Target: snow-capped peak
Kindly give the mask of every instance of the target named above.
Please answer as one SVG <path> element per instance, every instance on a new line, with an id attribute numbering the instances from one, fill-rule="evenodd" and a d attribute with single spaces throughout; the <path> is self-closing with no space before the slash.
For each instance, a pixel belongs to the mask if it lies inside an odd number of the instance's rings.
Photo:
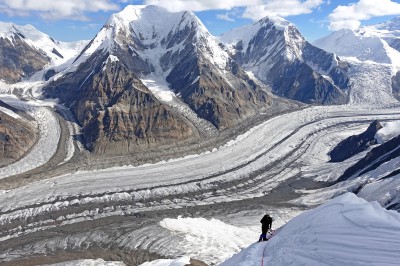
<path id="1" fill-rule="evenodd" d="M 14 34 L 23 34 L 22 38 L 29 38 L 33 40 L 37 40 L 43 36 L 47 36 L 49 35 L 43 33 L 38 30 L 33 26 L 29 24 L 22 26 L 11 23 L 4 22 L 0 22 L 0 31 L 1 37 L 13 37 Z"/>
<path id="2" fill-rule="evenodd" d="M 222 68 L 226 65 L 226 61 L 229 56 L 219 47 L 219 43 L 208 31 L 204 25 L 193 12 L 188 11 L 174 12 L 170 12 L 166 9 L 158 6 L 148 5 L 129 5 L 120 12 L 113 14 L 101 30 L 96 36 L 85 50 L 77 61 L 74 66 L 84 61 L 91 55 L 97 51 L 103 50 L 112 53 L 116 49 L 132 50 L 137 55 L 141 58 L 142 62 L 150 63 L 154 72 L 159 72 L 164 74 L 166 70 L 159 67 L 161 57 L 167 53 L 173 53 L 182 49 L 188 42 L 196 45 L 197 49 L 201 49 L 205 54 L 210 53 L 209 59 L 214 63 Z"/>
<path id="3" fill-rule="evenodd" d="M 220 37 L 221 41 L 227 45 L 235 45 L 238 41 L 242 41 L 244 44 L 248 44 L 250 41 L 257 33 L 262 27 L 269 26 L 273 26 L 277 30 L 286 30 L 288 26 L 292 25 L 290 22 L 280 17 L 268 16 L 250 25 L 245 25 L 241 27 L 236 28 L 232 30 L 222 34 Z M 242 49 L 245 50 L 247 49 Z"/>
<path id="4" fill-rule="evenodd" d="M 240 44 L 240 51 L 251 53 L 253 49 L 257 44 L 261 38 L 265 38 L 269 39 L 270 52 L 281 49 L 276 49 L 274 48 L 284 46 L 285 57 L 290 61 L 292 61 L 296 58 L 302 60 L 302 54 L 301 50 L 305 43 L 305 40 L 293 24 L 283 18 L 270 16 L 262 19 L 250 25 L 246 25 L 242 27 L 232 30 L 220 36 L 220 40 L 227 45 L 228 49 L 235 54 L 238 44 Z"/>
<path id="5" fill-rule="evenodd" d="M 186 11 L 176 12 L 170 12 L 166 9 L 162 7 L 151 5 L 129 5 L 120 12 L 112 15 L 106 24 L 106 26 L 115 27 L 115 32 L 117 35 L 120 30 L 130 33 L 144 43 L 152 42 L 152 40 L 159 40 L 167 36 L 171 32 L 175 32 L 181 30 L 185 27 L 190 24 L 203 32 L 209 32 L 206 28 L 193 12 Z"/>
<path id="6" fill-rule="evenodd" d="M 59 65 L 63 63 L 76 56 L 81 50 L 84 45 L 86 45 L 87 41 L 65 42 L 57 41 L 52 38 L 48 35 L 40 31 L 33 26 L 28 24 L 29 25 L 22 26 L 11 23 L 0 22 L 0 38 L 7 38 L 12 42 L 14 38 L 19 38 L 25 42 L 32 47 L 40 51 L 45 53 L 51 60 L 53 65 Z"/>
<path id="7" fill-rule="evenodd" d="M 396 17 L 396 18 L 386 22 L 374 25 L 368 26 L 362 28 L 360 28 L 365 30 L 365 29 L 374 31 L 381 31 L 382 33 L 393 34 L 396 36 L 400 36 L 400 17 Z"/>
<path id="8" fill-rule="evenodd" d="M 400 32 L 400 18 L 385 23 L 362 27 L 356 30 L 342 29 L 333 33 L 314 42 L 314 45 L 343 57 L 350 57 L 362 61 L 372 61 L 378 63 L 393 64 L 395 73 L 400 67 L 400 53 L 398 50 L 397 43 L 399 42 Z"/>
<path id="9" fill-rule="evenodd" d="M 127 5 L 123 10 L 118 13 L 112 14 L 110 18 L 108 20 L 106 24 L 113 24 L 114 22 L 125 21 L 128 23 L 134 20 L 138 20 L 141 16 L 143 9 L 147 7 L 146 5 Z"/>
<path id="10" fill-rule="evenodd" d="M 292 23 L 281 17 L 277 16 L 268 16 L 264 18 L 255 23 L 256 24 L 261 24 L 259 25 L 267 24 L 271 24 L 278 30 L 285 30 L 290 26 L 294 26 Z"/>

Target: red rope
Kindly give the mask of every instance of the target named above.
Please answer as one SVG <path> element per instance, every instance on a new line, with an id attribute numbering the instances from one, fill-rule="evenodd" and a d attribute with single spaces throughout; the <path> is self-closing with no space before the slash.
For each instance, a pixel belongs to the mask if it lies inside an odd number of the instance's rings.
<path id="1" fill-rule="evenodd" d="M 267 245 L 267 243 L 265 243 L 265 246 L 263 252 L 261 266 L 264 266 L 264 260 L 265 252 Z"/>
<path id="2" fill-rule="evenodd" d="M 264 266 L 264 258 L 267 245 L 267 243 L 265 243 L 265 247 L 264 248 L 262 257 L 261 266 Z M 267 232 L 271 234 L 269 235 L 268 240 L 272 238 L 272 236 L 274 236 L 276 232 L 276 230 L 272 230 Z"/>

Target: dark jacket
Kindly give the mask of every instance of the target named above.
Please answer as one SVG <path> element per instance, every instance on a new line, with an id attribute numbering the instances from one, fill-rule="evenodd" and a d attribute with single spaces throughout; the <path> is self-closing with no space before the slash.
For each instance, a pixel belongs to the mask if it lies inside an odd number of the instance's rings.
<path id="1" fill-rule="evenodd" d="M 272 216 L 271 218 L 268 214 L 264 216 L 260 221 L 262 223 L 262 227 L 266 227 L 267 229 L 271 229 L 272 225 L 272 220 L 273 222 Z"/>

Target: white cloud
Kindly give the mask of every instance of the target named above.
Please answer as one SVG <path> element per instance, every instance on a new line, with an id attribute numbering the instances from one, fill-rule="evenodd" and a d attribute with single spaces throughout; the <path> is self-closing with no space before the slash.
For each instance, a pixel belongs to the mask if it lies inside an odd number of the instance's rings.
<path id="1" fill-rule="evenodd" d="M 270 0 L 266 1 L 262 1 L 262 4 L 247 7 L 244 13 L 244 17 L 250 18 L 254 20 L 257 20 L 269 15 L 280 16 L 284 17 L 296 15 L 307 14 L 312 13 L 314 9 L 318 7 L 323 4 L 324 0 L 308 0 L 304 1 L 296 0 Z"/>
<path id="2" fill-rule="evenodd" d="M 368 20 L 374 17 L 390 15 L 400 15 L 400 3 L 397 3 L 390 0 L 360 0 L 356 3 L 352 3 L 346 6 L 339 6 L 329 15 L 330 25 L 330 29 L 334 30 L 338 30 L 343 28 L 347 28 L 356 29 L 361 25 L 361 20 Z"/>
<path id="3" fill-rule="evenodd" d="M 234 17 L 233 19 L 227 11 L 225 14 L 217 14 L 216 17 L 221 20 L 224 20 L 229 22 L 233 22 L 235 21 Z"/>
<path id="4" fill-rule="evenodd" d="M 221 1 L 211 0 L 168 0 L 170 1 L 162 0 L 145 0 L 145 4 L 162 6 L 166 8 L 171 11 L 182 11 L 187 10 L 194 11 L 217 10 L 223 9 L 224 10 L 229 10 L 235 7 L 243 7 L 251 5 L 257 5 L 261 0 L 225 0 Z"/>
<path id="5" fill-rule="evenodd" d="M 189 10 L 194 11 L 217 10 L 230 10 L 236 7 L 243 7 L 244 9 L 243 17 L 252 19 L 253 20 L 257 20 L 269 15 L 288 17 L 287 16 L 312 13 L 314 9 L 318 7 L 324 3 L 324 0 L 225 0 L 223 1 L 207 0 L 145 0 L 146 4 L 160 5 L 171 11 L 176 11 Z M 224 14 L 220 14 L 219 18 L 223 19 Z M 232 18 L 229 15 L 224 18 Z"/>
<path id="6" fill-rule="evenodd" d="M 87 20 L 86 14 L 90 12 L 107 11 L 118 10 L 120 6 L 107 0 L 39 0 L 0 0 L 0 12 L 5 13 L 11 16 L 15 15 L 24 16 L 31 14 L 37 14 L 43 18 L 50 19 L 63 19 L 65 18 L 79 20 Z"/>
<path id="7" fill-rule="evenodd" d="M 320 19 L 310 18 L 309 21 L 310 22 L 318 25 L 320 29 L 321 28 L 327 28 L 329 24 L 329 20 L 325 19 L 319 20 Z"/>

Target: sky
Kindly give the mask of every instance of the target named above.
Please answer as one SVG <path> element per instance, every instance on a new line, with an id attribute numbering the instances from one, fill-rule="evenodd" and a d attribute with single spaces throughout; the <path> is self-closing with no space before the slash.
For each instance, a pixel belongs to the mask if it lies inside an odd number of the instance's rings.
<path id="1" fill-rule="evenodd" d="M 30 24 L 54 38 L 61 41 L 88 40 L 94 37 L 112 13 L 120 12 L 127 4 L 153 4 L 162 6 L 173 12 L 184 10 L 189 10 L 195 12 L 212 34 L 216 36 L 233 28 L 252 23 L 266 16 L 278 16 L 283 17 L 296 25 L 305 38 L 311 42 L 341 28 L 350 28 L 355 29 L 361 26 L 384 22 L 400 15 L 400 0 L 39 0 L 0 0 L 0 21 L 14 23 L 20 25 Z"/>

